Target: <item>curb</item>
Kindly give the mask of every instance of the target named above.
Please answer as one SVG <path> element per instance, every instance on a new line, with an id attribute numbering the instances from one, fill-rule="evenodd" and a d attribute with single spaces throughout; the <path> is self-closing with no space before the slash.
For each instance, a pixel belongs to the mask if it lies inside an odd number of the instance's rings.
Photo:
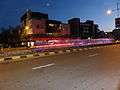
<path id="1" fill-rule="evenodd" d="M 16 56 L 7 57 L 3 58 L 0 59 L 0 62 L 4 63 L 5 62 L 11 62 L 20 61 L 17 59 L 22 59 L 36 57 L 43 57 L 50 56 L 63 54 L 67 53 L 71 53 L 75 51 L 73 50 L 78 51 L 80 50 L 78 49 L 69 49 L 65 50 L 61 50 L 56 52 L 57 51 L 53 52 L 50 52 L 38 53 L 26 55 Z"/>

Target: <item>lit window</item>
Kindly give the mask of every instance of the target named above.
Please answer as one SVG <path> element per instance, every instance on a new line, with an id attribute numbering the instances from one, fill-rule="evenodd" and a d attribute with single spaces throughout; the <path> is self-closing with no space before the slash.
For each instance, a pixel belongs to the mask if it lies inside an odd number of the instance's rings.
<path id="1" fill-rule="evenodd" d="M 29 26 L 26 26 L 25 29 L 28 30 L 29 28 Z"/>
<path id="2" fill-rule="evenodd" d="M 55 25 L 53 24 L 49 24 L 49 26 L 53 27 Z"/>

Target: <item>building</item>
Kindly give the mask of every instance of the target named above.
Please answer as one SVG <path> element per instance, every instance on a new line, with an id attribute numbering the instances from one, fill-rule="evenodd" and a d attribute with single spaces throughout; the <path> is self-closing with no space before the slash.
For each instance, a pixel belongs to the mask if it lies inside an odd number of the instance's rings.
<path id="1" fill-rule="evenodd" d="M 89 39 L 98 38 L 100 30 L 97 28 L 99 28 L 97 24 L 94 24 L 94 21 L 90 20 L 88 20 L 85 22 L 80 22 L 80 18 L 73 18 L 69 20 L 68 19 L 68 23 L 62 23 L 61 21 L 55 20 L 50 20 L 48 16 L 48 14 L 37 12 L 32 12 L 31 10 L 27 10 L 27 11 L 21 18 L 21 24 L 22 30 L 21 37 L 22 41 L 26 44 L 32 42 L 40 41 L 44 41 L 46 42 L 50 40 L 54 40 L 58 39 L 57 40 L 69 38 L 85 39 Z"/>
<path id="2" fill-rule="evenodd" d="M 94 21 L 88 20 L 86 22 L 82 22 L 80 23 L 81 37 L 83 39 L 88 39 L 89 38 L 90 39 L 97 38 L 97 36 L 100 30 L 97 28 L 99 28 L 97 24 L 94 24 Z"/>
<path id="3" fill-rule="evenodd" d="M 51 39 L 56 39 L 57 37 L 57 39 L 62 37 L 64 38 L 68 38 L 70 33 L 69 26 L 68 24 L 65 24 L 60 21 L 56 20 L 49 20 L 48 15 L 48 14 L 37 12 L 32 12 L 31 10 L 27 10 L 27 11 L 21 18 L 21 22 L 22 32 L 21 30 L 22 34 L 21 32 L 22 41 L 25 42 L 25 43 L 35 41 L 33 42 L 38 41 L 47 41 Z"/>
<path id="4" fill-rule="evenodd" d="M 41 13 L 37 12 L 33 12 L 30 10 L 29 10 L 21 17 L 21 21 L 22 25 L 21 24 L 22 28 L 22 37 L 23 37 L 29 40 L 34 37 L 36 37 L 40 35 L 43 36 L 45 33 L 46 35 L 46 27 L 47 29 L 46 25 L 47 27 L 48 14 Z"/>
<path id="5" fill-rule="evenodd" d="M 112 31 L 112 35 L 115 40 L 120 40 L 120 17 L 116 18 L 115 19 L 115 29 Z"/>
<path id="6" fill-rule="evenodd" d="M 47 27 L 46 32 L 48 35 L 55 36 L 60 34 L 62 30 L 62 22 L 61 21 L 53 20 L 47 20 Z"/>
<path id="7" fill-rule="evenodd" d="M 120 18 L 116 18 L 115 21 L 115 27 L 116 29 L 120 29 Z"/>
<path id="8" fill-rule="evenodd" d="M 27 11 L 21 18 L 21 25 L 22 29 L 21 33 L 21 37 L 23 44 L 27 46 L 27 43 L 33 42 L 33 41 L 38 39 L 40 37 L 44 37 L 46 34 L 47 22 L 48 18 L 48 14 L 37 12 L 32 12 L 31 10 L 27 10 Z"/>
<path id="9" fill-rule="evenodd" d="M 64 37 L 69 38 L 70 36 L 70 28 L 69 24 L 63 23 L 62 24 L 62 30 L 61 34 L 65 35 L 64 36 Z"/>
<path id="10" fill-rule="evenodd" d="M 81 37 L 80 26 L 80 19 L 78 18 L 73 18 L 69 20 L 68 19 L 68 23 L 70 27 L 70 37 L 73 38 L 80 38 Z"/>

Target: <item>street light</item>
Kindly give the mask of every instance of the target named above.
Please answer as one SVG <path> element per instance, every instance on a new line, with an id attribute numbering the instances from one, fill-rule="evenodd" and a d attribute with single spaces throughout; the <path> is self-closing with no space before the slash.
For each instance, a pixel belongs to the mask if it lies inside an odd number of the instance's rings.
<path id="1" fill-rule="evenodd" d="M 107 15 L 111 15 L 112 14 L 112 10 L 108 9 L 110 10 L 107 10 Z"/>
<path id="2" fill-rule="evenodd" d="M 119 11 L 120 11 L 119 5 L 120 3 L 118 2 L 117 1 L 116 9 L 110 10 L 112 9 L 108 9 L 106 13 L 108 14 L 106 15 L 110 15 L 114 12 L 116 12 L 117 16 L 118 19 L 119 15 Z"/>

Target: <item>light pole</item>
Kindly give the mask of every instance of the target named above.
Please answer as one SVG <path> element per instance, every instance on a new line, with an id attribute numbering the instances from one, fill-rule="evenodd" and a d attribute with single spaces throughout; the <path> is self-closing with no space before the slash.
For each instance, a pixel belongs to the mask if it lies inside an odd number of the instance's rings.
<path id="1" fill-rule="evenodd" d="M 112 9 L 108 9 L 106 13 L 108 14 L 106 15 L 110 15 L 114 12 L 116 12 L 116 15 L 118 19 L 120 15 L 119 13 L 120 11 L 119 5 L 120 3 L 118 2 L 117 1 L 116 8 L 117 9 L 110 10 Z"/>
<path id="2" fill-rule="evenodd" d="M 116 9 L 110 10 L 112 9 L 108 9 L 106 13 L 108 14 L 106 15 L 111 15 L 114 11 L 116 14 L 115 23 L 115 27 L 116 29 L 120 29 L 120 7 L 119 6 L 120 2 L 118 1 L 117 0 Z"/>

